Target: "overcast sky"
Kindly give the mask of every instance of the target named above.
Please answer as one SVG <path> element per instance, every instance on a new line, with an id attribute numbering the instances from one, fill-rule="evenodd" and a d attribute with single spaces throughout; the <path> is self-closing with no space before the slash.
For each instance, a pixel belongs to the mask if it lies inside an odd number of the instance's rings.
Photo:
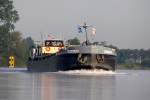
<path id="1" fill-rule="evenodd" d="M 74 38 L 72 37 L 77 36 L 81 39 L 84 40 L 84 34 L 81 34 L 77 33 L 77 25 L 81 25 L 83 22 L 87 22 L 87 24 L 92 25 L 96 28 L 96 35 L 91 37 L 91 35 L 89 34 L 90 39 L 92 40 L 101 41 L 108 41 L 109 44 L 112 44 L 117 46 L 120 48 L 129 48 L 133 49 L 138 48 L 138 49 L 142 48 L 146 49 L 150 48 L 150 0 L 13 0 L 16 10 L 19 12 L 20 18 L 16 25 L 16 30 L 18 30 L 23 33 L 24 38 L 25 37 L 30 36 L 36 40 L 40 40 L 40 33 L 42 33 L 44 37 L 46 37 L 45 35 L 50 33 L 54 35 L 56 39 L 57 38 L 63 37 L 63 39 Z M 90 33 L 90 29 L 89 28 L 89 32 Z"/>

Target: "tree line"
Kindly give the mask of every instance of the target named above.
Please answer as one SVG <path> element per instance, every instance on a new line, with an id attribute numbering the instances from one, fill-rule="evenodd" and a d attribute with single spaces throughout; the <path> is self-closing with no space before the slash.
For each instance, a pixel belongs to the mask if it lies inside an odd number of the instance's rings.
<path id="1" fill-rule="evenodd" d="M 117 52 L 117 63 L 121 65 L 123 65 L 123 67 L 132 69 L 137 68 L 142 68 L 142 69 L 146 68 L 150 68 L 150 49 L 146 50 L 142 49 L 132 49 L 134 50 L 130 49 L 119 49 Z"/>

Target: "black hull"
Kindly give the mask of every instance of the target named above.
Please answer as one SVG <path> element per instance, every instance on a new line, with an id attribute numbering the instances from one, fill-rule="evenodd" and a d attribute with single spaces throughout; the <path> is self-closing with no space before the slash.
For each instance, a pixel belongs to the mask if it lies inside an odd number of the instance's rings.
<path id="1" fill-rule="evenodd" d="M 33 59 L 29 59 L 27 66 L 28 70 L 28 71 L 33 72 L 48 72 L 65 71 L 70 70 L 87 69 L 99 69 L 110 70 L 114 71 L 116 66 L 116 56 L 108 55 L 92 54 L 61 54 L 53 54 L 53 55 L 38 57 L 37 57 Z"/>

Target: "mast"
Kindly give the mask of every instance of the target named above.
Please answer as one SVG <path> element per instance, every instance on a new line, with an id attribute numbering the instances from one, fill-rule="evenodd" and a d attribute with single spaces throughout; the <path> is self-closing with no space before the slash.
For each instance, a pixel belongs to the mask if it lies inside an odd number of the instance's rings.
<path id="1" fill-rule="evenodd" d="M 86 22 L 84 22 L 83 28 L 85 29 L 86 37 L 86 42 L 85 40 L 86 44 L 87 46 L 88 44 L 88 38 L 87 29 L 88 25 L 87 27 Z"/>
<path id="2" fill-rule="evenodd" d="M 85 42 L 87 46 L 88 44 L 88 40 L 89 42 L 88 37 L 87 28 L 89 27 L 93 27 L 88 25 L 87 25 L 85 21 L 82 27 L 81 25 L 80 27 L 84 28 L 86 37 L 86 41 Z"/>

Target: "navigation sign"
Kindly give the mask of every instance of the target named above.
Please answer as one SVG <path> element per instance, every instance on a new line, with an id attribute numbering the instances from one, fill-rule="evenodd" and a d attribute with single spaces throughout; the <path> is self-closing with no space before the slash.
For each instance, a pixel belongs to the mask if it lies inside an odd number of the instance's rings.
<path id="1" fill-rule="evenodd" d="M 15 66 L 15 60 L 14 56 L 9 56 L 9 63 L 8 61 L 9 65 L 8 64 L 9 68 L 14 68 Z"/>

